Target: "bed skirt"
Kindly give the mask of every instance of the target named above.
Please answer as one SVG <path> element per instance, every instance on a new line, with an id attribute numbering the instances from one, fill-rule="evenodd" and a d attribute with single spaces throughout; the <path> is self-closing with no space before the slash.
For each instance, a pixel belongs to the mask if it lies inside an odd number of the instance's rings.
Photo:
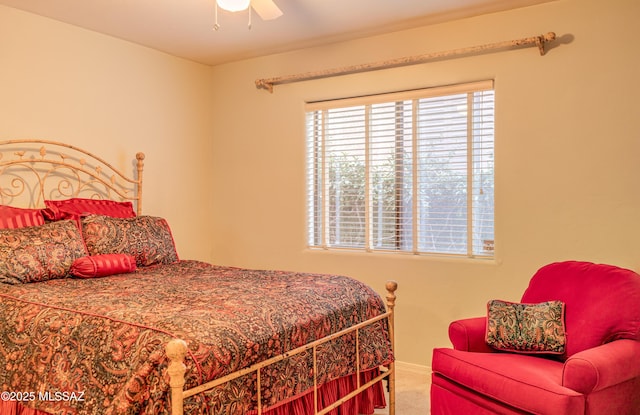
<path id="1" fill-rule="evenodd" d="M 48 413 L 29 408 L 22 406 L 19 402 L 13 401 L 6 401 L 2 400 L 0 403 L 0 414 L 5 415 L 49 415 Z"/>
<path id="2" fill-rule="evenodd" d="M 383 408 L 387 405 L 382 381 L 374 385 L 330 412 L 329 415 L 368 415 L 373 414 L 376 408 Z M 342 397 L 356 389 L 356 374 L 329 382 L 318 389 L 319 401 L 318 410 L 322 410 L 323 408 L 332 404 Z M 263 411 L 263 415 L 314 415 L 314 392 L 310 391 L 304 395 L 273 408 Z M 12 401 L 6 401 L 0 400 L 0 414 L 5 415 L 52 415 L 52 414 L 23 406 L 20 402 Z M 368 382 L 380 373 L 377 369 L 361 373 L 361 384 Z M 257 411 L 255 411 L 246 415 L 256 415 Z"/>

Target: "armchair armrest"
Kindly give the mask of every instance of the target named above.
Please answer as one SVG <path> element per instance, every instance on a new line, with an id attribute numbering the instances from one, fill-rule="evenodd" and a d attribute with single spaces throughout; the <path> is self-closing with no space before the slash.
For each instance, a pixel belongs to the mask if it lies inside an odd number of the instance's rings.
<path id="1" fill-rule="evenodd" d="M 610 342 L 603 345 L 582 351 L 575 354 L 566 360 L 563 370 L 562 385 L 580 393 L 586 394 L 609 387 L 640 376 L 640 341 L 624 339 Z"/>
<path id="2" fill-rule="evenodd" d="M 486 317 L 477 317 L 475 318 L 464 319 L 453 321 L 449 326 L 449 337 L 454 349 L 471 352 L 491 352 L 495 351 L 486 344 Z"/>

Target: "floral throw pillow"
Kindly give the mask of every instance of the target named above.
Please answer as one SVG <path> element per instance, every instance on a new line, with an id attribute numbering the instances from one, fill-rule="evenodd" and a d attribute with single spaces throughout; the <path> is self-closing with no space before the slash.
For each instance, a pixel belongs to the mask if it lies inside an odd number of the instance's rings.
<path id="1" fill-rule="evenodd" d="M 68 276 L 71 265 L 75 259 L 88 255 L 79 230 L 74 221 L 64 220 L 64 221 L 48 223 L 41 226 L 33 226 L 15 229 L 0 229 L 0 283 L 17 284 L 44 281 Z"/>
<path id="2" fill-rule="evenodd" d="M 492 300 L 487 303 L 487 324 L 486 341 L 489 346 L 498 350 L 523 353 L 563 354 L 565 350 L 566 336 L 564 321 L 565 304 L 560 301 L 551 301 L 534 304 L 515 303 L 498 300 Z"/>
<path id="3" fill-rule="evenodd" d="M 178 261 L 178 257 L 170 228 L 166 220 L 162 218 L 149 216 L 139 216 L 131 218 L 117 218 L 99 215 L 91 215 L 82 219 L 82 231 L 89 255 L 118 254 L 128 254 L 135 257 L 137 266 L 147 266 L 155 264 L 169 264 Z"/>

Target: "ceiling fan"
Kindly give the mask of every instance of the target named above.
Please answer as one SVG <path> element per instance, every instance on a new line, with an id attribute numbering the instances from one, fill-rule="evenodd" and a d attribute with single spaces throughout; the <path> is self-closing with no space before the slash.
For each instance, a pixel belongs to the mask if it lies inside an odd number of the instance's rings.
<path id="1" fill-rule="evenodd" d="M 219 7 L 224 10 L 235 12 L 242 11 L 251 8 L 264 20 L 272 20 L 282 16 L 282 12 L 274 2 L 273 0 L 216 0 L 216 22 L 214 28 L 217 31 L 220 27 L 217 21 L 217 8 Z M 250 12 L 249 28 L 251 28 L 251 9 Z"/>

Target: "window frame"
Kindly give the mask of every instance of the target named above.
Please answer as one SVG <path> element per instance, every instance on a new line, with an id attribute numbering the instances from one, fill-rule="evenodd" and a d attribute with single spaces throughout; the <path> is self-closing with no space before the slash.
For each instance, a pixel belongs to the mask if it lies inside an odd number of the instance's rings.
<path id="1" fill-rule="evenodd" d="M 492 239 L 482 240 L 482 251 L 475 250 L 473 238 L 474 216 L 473 190 L 474 176 L 473 170 L 474 120 L 475 115 L 469 112 L 465 115 L 467 120 L 466 140 L 467 144 L 467 212 L 465 216 L 467 231 L 466 253 L 421 250 L 418 241 L 419 198 L 412 196 L 411 217 L 412 226 L 411 249 L 402 249 L 401 232 L 396 232 L 395 249 L 373 247 L 372 238 L 372 214 L 371 201 L 372 183 L 369 176 L 371 169 L 370 164 L 371 152 L 369 148 L 371 139 L 369 115 L 371 111 L 365 111 L 364 164 L 365 218 L 363 246 L 342 246 L 328 243 L 329 224 L 327 203 L 329 203 L 327 177 L 327 158 L 324 153 L 326 143 L 317 140 L 325 140 L 326 116 L 327 110 L 363 106 L 370 109 L 373 105 L 386 103 L 398 105 L 403 102 L 412 101 L 411 118 L 413 116 L 411 138 L 412 152 L 417 152 L 419 139 L 417 105 L 418 100 L 467 94 L 467 111 L 474 108 L 471 104 L 473 93 L 491 91 L 491 99 L 495 98 L 494 80 L 483 81 L 367 96 L 306 103 L 305 108 L 307 177 L 306 182 L 307 207 L 306 214 L 307 244 L 310 249 L 339 250 L 353 250 L 361 252 L 390 252 L 402 254 L 427 255 L 441 255 L 468 258 L 494 259 L 495 255 L 494 249 L 495 233 L 495 199 L 493 195 L 495 180 L 495 101 L 491 109 L 491 144 L 490 153 L 492 158 L 491 179 L 491 229 Z M 395 183 L 396 227 L 401 227 L 402 215 L 399 213 L 402 195 L 396 188 L 403 185 L 403 179 L 398 177 Z M 412 181 L 417 182 L 417 171 L 419 167 L 414 154 L 412 161 Z M 397 164 L 393 164 L 396 175 L 403 176 Z M 413 184 L 413 195 L 417 194 L 417 185 Z M 316 160 L 321 154 L 321 164 Z M 320 118 L 319 111 L 324 115 Z"/>

